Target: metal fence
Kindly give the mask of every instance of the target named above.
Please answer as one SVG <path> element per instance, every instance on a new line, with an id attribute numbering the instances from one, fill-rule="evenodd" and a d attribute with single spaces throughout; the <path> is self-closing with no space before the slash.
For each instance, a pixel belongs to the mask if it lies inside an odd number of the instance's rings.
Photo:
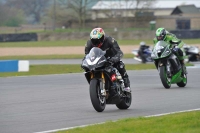
<path id="1" fill-rule="evenodd" d="M 37 41 L 38 39 L 38 37 L 36 33 L 17 33 L 15 34 L 0 34 L 0 42 L 11 42 L 26 41 Z"/>

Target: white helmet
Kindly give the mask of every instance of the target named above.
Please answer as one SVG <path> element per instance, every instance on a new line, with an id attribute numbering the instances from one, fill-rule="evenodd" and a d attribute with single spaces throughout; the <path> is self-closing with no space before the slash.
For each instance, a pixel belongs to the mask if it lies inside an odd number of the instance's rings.
<path id="1" fill-rule="evenodd" d="M 140 43 L 141 46 L 143 46 L 147 44 L 143 41 L 141 42 Z"/>

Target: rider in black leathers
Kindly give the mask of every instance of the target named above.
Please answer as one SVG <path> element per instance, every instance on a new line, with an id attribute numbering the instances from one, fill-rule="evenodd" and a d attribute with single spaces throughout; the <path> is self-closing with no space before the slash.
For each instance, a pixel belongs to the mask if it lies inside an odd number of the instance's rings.
<path id="1" fill-rule="evenodd" d="M 91 31 L 90 36 L 90 38 L 85 46 L 85 55 L 88 54 L 93 47 L 98 47 L 104 51 L 106 51 L 105 57 L 110 57 L 109 61 L 113 62 L 115 64 L 112 66 L 116 67 L 122 76 L 123 80 L 124 80 L 125 90 L 126 91 L 130 92 L 131 91 L 130 87 L 130 83 L 128 75 L 126 71 L 124 63 L 121 60 L 121 59 L 123 56 L 123 52 L 121 51 L 119 46 L 116 40 L 113 38 L 109 36 L 106 36 L 103 29 L 101 28 L 95 28 Z"/>

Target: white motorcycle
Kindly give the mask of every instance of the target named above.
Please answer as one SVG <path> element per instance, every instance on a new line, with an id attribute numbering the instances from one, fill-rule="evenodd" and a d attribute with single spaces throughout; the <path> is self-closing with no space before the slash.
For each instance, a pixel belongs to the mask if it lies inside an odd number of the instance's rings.
<path id="1" fill-rule="evenodd" d="M 183 47 L 185 51 L 186 55 L 187 57 L 188 55 L 188 62 L 193 61 L 191 62 L 196 61 L 200 61 L 200 52 L 199 47 L 195 46 L 185 45 Z"/>

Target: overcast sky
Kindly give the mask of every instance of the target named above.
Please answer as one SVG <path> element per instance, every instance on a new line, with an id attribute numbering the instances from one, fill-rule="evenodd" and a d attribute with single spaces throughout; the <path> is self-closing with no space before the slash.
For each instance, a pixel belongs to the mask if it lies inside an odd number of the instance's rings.
<path id="1" fill-rule="evenodd" d="M 114 1 L 102 0 L 101 1 L 97 1 L 99 2 L 93 6 L 92 9 L 111 9 L 109 8 L 116 9 L 134 9 L 136 6 L 136 1 L 134 0 L 127 1 L 123 0 Z M 151 8 L 175 8 L 177 6 L 183 5 L 187 5 L 194 4 L 195 6 L 200 8 L 200 0 L 156 0 L 156 2 L 152 4 Z M 142 8 L 144 5 L 141 5 L 137 7 L 139 8 Z M 143 6 L 141 7 L 140 7 L 141 6 Z"/>
<path id="2" fill-rule="evenodd" d="M 193 4 L 197 7 L 200 7 L 200 0 L 157 0 L 155 7 L 160 8 L 158 7 L 165 8 L 175 8 L 177 6 L 182 5 L 185 4 L 183 5 Z"/>

